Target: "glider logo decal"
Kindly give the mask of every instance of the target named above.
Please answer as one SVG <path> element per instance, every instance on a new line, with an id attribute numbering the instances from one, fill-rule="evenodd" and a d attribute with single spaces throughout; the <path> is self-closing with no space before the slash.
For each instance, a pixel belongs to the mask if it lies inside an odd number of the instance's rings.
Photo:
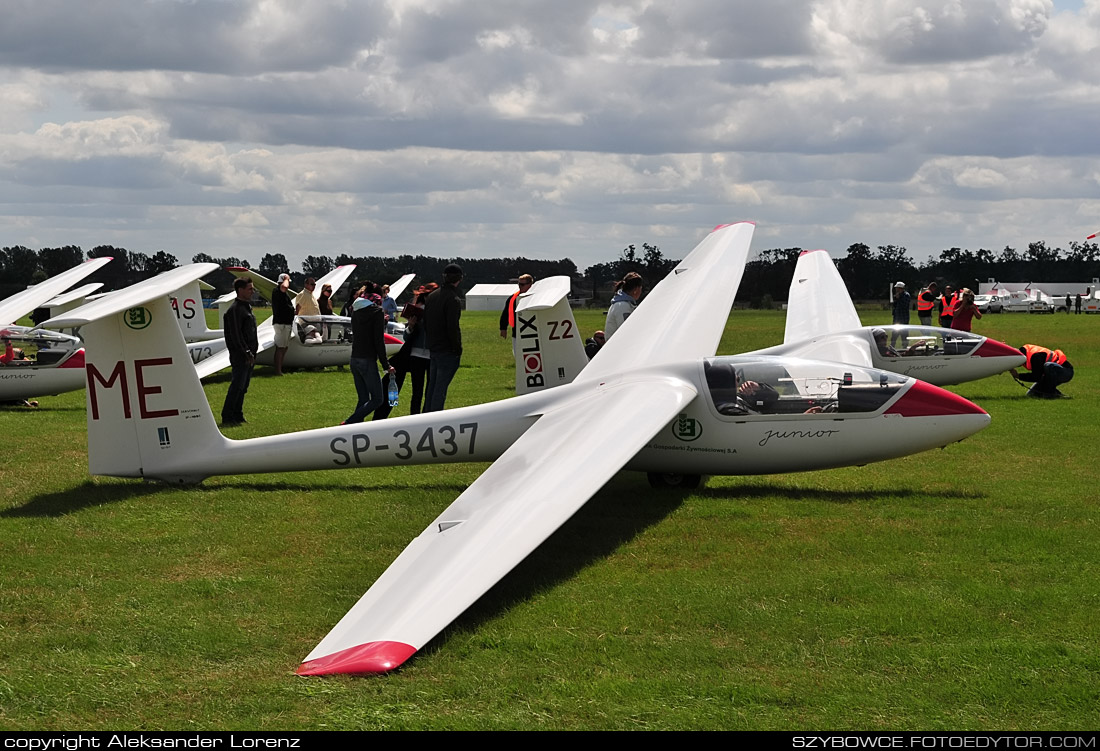
<path id="1" fill-rule="evenodd" d="M 525 318 L 517 312 L 516 318 L 520 325 L 518 335 L 523 356 L 523 363 L 528 388 L 543 387 L 545 383 L 536 316 Z"/>
<path id="2" fill-rule="evenodd" d="M 147 308 L 141 307 L 128 309 L 124 314 L 124 322 L 130 328 L 136 330 L 140 330 L 148 327 L 151 323 L 152 318 L 151 313 Z"/>
<path id="3" fill-rule="evenodd" d="M 672 431 L 674 436 L 678 439 L 685 442 L 693 442 L 702 436 L 702 425 L 698 420 L 689 417 L 685 414 L 680 414 L 677 419 L 672 425 Z"/>

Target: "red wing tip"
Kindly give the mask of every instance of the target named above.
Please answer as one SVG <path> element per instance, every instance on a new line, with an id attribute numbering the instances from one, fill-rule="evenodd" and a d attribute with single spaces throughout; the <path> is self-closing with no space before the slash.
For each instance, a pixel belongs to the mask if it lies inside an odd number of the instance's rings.
<path id="1" fill-rule="evenodd" d="M 800 253 L 800 257 L 812 253 L 823 252 L 827 252 L 823 249 L 815 249 L 811 250 L 804 250 Z"/>
<path id="2" fill-rule="evenodd" d="M 391 641 L 378 641 L 360 645 L 336 652 L 329 655 L 302 663 L 296 673 L 303 676 L 343 674 L 361 675 L 385 673 L 398 667 L 416 652 L 416 648 L 404 643 Z"/>
<path id="3" fill-rule="evenodd" d="M 724 228 L 732 226 L 739 224 L 747 224 L 755 226 L 755 221 L 743 220 L 744 221 L 733 222 L 716 226 L 711 232 L 715 232 Z"/>

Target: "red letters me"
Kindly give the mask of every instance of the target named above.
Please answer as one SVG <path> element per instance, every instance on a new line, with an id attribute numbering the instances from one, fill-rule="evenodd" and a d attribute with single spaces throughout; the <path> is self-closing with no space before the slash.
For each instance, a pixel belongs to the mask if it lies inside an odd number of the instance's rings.
<path id="1" fill-rule="evenodd" d="M 89 363 L 87 367 L 88 390 L 93 420 L 99 420 L 98 397 L 96 387 L 96 380 L 105 388 L 111 388 L 117 379 L 121 388 L 123 412 L 126 419 L 132 418 L 128 380 L 125 372 L 124 361 L 119 361 L 110 373 L 110 377 L 106 380 L 93 364 Z M 140 419 L 147 419 L 176 416 L 180 413 L 175 409 L 153 411 L 148 408 L 147 395 L 162 393 L 161 386 L 145 386 L 145 368 L 172 364 L 172 358 L 156 358 L 158 359 L 134 360 L 134 366 L 139 404 Z"/>

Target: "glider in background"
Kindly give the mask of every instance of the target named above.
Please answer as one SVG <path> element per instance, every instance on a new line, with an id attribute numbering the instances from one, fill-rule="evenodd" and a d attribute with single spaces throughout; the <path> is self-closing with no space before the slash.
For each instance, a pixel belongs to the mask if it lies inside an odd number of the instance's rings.
<path id="1" fill-rule="evenodd" d="M 487 404 L 371 422 L 242 440 L 228 440 L 218 431 L 207 397 L 194 373 L 166 296 L 185 282 L 150 280 L 126 297 L 113 296 L 47 322 L 50 327 L 81 326 L 88 344 L 88 443 L 90 473 L 188 483 L 214 475 L 477 461 L 495 462 L 406 548 L 297 670 L 302 675 L 385 672 L 403 663 L 563 524 L 620 469 L 642 470 L 655 475 L 780 473 L 859 464 L 902 456 L 958 441 L 987 426 L 990 416 L 969 401 L 923 382 L 862 366 L 789 357 L 714 356 L 747 259 L 754 224 L 740 223 L 715 228 L 655 289 L 572 383 Z M 695 321 L 688 330 L 674 323 Z"/>
<path id="2" fill-rule="evenodd" d="M 901 325 L 887 326 L 863 326 L 845 285 L 828 253 L 822 250 L 803 251 L 798 260 L 789 293 L 784 344 L 760 350 L 752 354 L 814 358 L 867 366 L 914 377 L 939 386 L 961 383 L 997 374 L 1022 365 L 1024 358 L 1018 350 L 998 341 L 970 332 L 934 327 Z"/>

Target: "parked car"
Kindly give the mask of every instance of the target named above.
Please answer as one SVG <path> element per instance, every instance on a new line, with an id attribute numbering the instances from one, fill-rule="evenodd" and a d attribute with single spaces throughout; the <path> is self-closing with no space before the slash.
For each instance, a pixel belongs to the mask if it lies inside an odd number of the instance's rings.
<path id="1" fill-rule="evenodd" d="M 1003 304 L 999 296 L 995 295 L 976 295 L 974 301 L 977 308 L 983 313 L 1001 313 L 1003 310 Z"/>

